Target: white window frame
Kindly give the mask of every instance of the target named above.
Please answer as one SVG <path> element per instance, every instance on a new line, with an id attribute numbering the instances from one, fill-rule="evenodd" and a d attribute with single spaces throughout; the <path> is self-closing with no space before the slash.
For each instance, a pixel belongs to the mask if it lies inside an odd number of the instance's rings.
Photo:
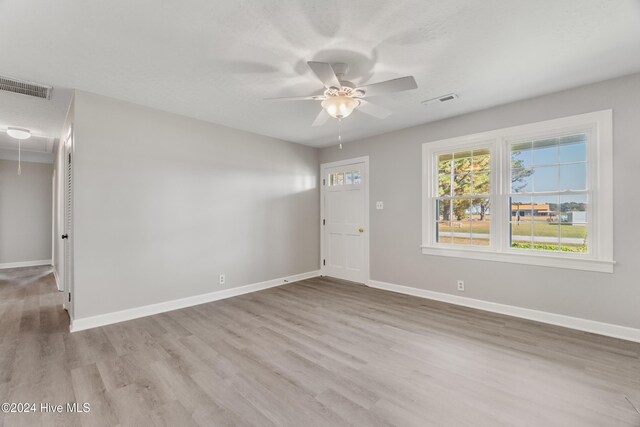
<path id="1" fill-rule="evenodd" d="M 512 127 L 437 141 L 424 143 L 422 147 L 423 162 L 422 185 L 422 254 L 435 255 L 564 268 L 612 273 L 615 262 L 613 258 L 613 193 L 612 110 L 601 111 Z M 511 213 L 507 207 L 510 189 L 510 167 L 509 144 L 522 139 L 532 139 L 577 132 L 583 132 L 589 135 L 587 149 L 588 211 L 588 253 L 569 253 L 516 249 L 510 247 L 508 227 Z M 435 241 L 435 228 L 436 224 L 435 201 L 438 197 L 437 181 L 435 177 L 435 159 L 438 154 L 460 151 L 480 147 L 489 147 L 491 154 L 491 215 L 490 246 L 468 246 L 439 243 Z"/>

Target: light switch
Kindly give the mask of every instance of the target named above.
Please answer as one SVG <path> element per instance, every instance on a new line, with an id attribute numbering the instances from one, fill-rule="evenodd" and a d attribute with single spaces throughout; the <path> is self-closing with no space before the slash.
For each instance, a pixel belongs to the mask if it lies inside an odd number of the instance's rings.
<path id="1" fill-rule="evenodd" d="M 384 207 L 383 201 L 377 201 L 376 204 L 376 208 L 377 210 L 381 210 L 385 208 Z"/>

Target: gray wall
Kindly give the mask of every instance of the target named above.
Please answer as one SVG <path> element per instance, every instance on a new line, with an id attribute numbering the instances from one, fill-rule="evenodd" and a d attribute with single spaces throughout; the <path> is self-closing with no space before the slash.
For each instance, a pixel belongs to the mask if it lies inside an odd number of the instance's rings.
<path id="1" fill-rule="evenodd" d="M 0 160 L 0 264 L 21 262 L 51 260 L 52 202 L 52 182 L 53 164 L 22 162 L 22 175 L 18 177 L 17 172 L 18 162 L 9 160 Z"/>
<path id="2" fill-rule="evenodd" d="M 637 223 L 640 210 L 639 172 L 640 144 L 640 73 L 630 76 L 544 96 L 345 144 L 341 151 L 334 147 L 322 149 L 320 155 L 321 163 L 366 155 L 370 155 L 371 195 L 371 279 L 489 301 L 637 328 L 640 327 L 640 236 Z M 588 272 L 513 264 L 422 255 L 419 247 L 421 243 L 421 144 L 425 142 L 605 109 L 613 108 L 614 144 L 614 257 L 618 263 L 613 274 Z M 459 293 L 455 290 L 457 278 L 465 280 L 465 293 Z M 385 210 L 374 210 L 376 200 L 384 201 Z"/>
<path id="3" fill-rule="evenodd" d="M 220 290 L 319 269 L 319 233 L 318 150 L 78 91 L 75 98 L 74 229 L 74 307 L 76 319 Z M 226 273 L 227 285 L 218 285 L 218 276 Z"/>

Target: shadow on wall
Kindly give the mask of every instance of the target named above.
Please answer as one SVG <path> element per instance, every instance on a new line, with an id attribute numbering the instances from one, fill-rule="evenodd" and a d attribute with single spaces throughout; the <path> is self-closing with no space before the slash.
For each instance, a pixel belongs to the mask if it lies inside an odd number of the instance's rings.
<path id="1" fill-rule="evenodd" d="M 262 230 L 269 230 L 264 237 L 267 249 L 265 254 L 268 266 L 280 264 L 278 268 L 281 272 L 277 277 L 288 275 L 299 265 L 313 265 L 315 268 L 308 268 L 303 271 L 295 271 L 293 274 L 319 269 L 319 248 L 314 242 L 318 241 L 320 230 L 320 219 L 317 190 L 313 188 L 305 191 L 294 193 L 290 196 L 277 199 L 271 199 L 267 205 L 267 215 L 264 216 Z M 277 254 L 287 253 L 292 248 L 305 248 L 291 253 L 289 257 L 282 258 Z M 316 218 L 311 223 L 317 226 L 309 228 L 309 218 Z M 268 250 L 275 247 L 276 251 Z"/>

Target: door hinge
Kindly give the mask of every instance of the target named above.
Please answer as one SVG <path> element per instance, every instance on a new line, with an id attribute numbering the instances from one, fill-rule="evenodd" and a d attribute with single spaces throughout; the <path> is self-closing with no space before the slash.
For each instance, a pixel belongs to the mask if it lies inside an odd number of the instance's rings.
<path id="1" fill-rule="evenodd" d="M 68 301 L 71 302 L 71 293 L 69 293 L 68 296 Z"/>
<path id="2" fill-rule="evenodd" d="M 326 265 L 326 259 L 323 259 L 323 265 Z"/>

